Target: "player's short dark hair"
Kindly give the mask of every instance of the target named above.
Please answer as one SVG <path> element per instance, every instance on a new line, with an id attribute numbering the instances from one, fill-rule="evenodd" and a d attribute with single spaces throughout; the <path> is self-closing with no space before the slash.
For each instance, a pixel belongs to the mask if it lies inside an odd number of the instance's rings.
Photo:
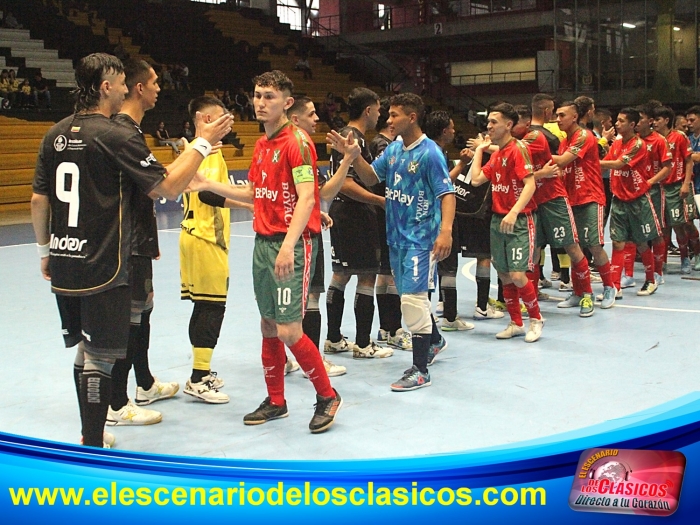
<path id="1" fill-rule="evenodd" d="M 365 109 L 369 106 L 379 102 L 379 96 L 373 91 L 367 88 L 361 87 L 353 89 L 348 96 L 348 116 L 351 121 L 360 118 Z"/>
<path id="2" fill-rule="evenodd" d="M 554 103 L 555 100 L 553 96 L 543 93 L 539 93 L 534 95 L 531 101 L 531 105 L 532 115 L 540 117 L 544 117 L 544 109 L 548 106 L 550 102 Z"/>
<path id="3" fill-rule="evenodd" d="M 497 112 L 502 114 L 506 119 L 511 121 L 514 126 L 518 124 L 520 116 L 515 109 L 511 104 L 506 102 L 502 102 L 490 107 L 490 112 Z"/>
<path id="4" fill-rule="evenodd" d="M 639 113 L 653 118 L 655 110 L 663 105 L 659 100 L 651 100 L 636 107 Z"/>
<path id="5" fill-rule="evenodd" d="M 606 108 L 596 108 L 594 115 L 599 116 L 600 120 L 602 120 L 607 117 L 613 118 L 610 110 Z"/>
<path id="6" fill-rule="evenodd" d="M 691 107 L 685 112 L 685 114 L 686 116 L 690 114 L 694 114 L 695 115 L 700 116 L 700 105 L 696 105 Z"/>
<path id="7" fill-rule="evenodd" d="M 215 106 L 221 107 L 226 113 L 228 110 L 222 101 L 216 97 L 210 96 L 204 96 L 196 97 L 189 102 L 188 107 L 188 112 L 192 120 L 196 122 L 196 113 L 201 111 L 205 108 Z"/>
<path id="8" fill-rule="evenodd" d="M 420 125 L 422 122 L 424 117 L 425 107 L 421 97 L 413 93 L 401 93 L 391 97 L 389 106 L 402 107 L 405 113 L 415 112 L 417 117 L 417 121 Z"/>
<path id="9" fill-rule="evenodd" d="M 124 62 L 124 71 L 126 78 L 126 84 L 129 91 L 126 97 L 129 98 L 132 94 L 133 88 L 139 83 L 145 83 L 148 81 L 152 67 L 149 63 L 143 60 L 129 59 Z"/>
<path id="10" fill-rule="evenodd" d="M 83 58 L 79 61 L 75 71 L 75 78 L 77 87 L 72 92 L 76 100 L 74 107 L 76 112 L 94 109 L 99 105 L 101 95 L 100 87 L 106 75 L 113 74 L 120 74 L 124 72 L 124 67 L 121 61 L 115 56 L 104 53 L 93 53 Z"/>
<path id="11" fill-rule="evenodd" d="M 385 97 L 380 100 L 379 117 L 375 129 L 378 133 L 387 127 L 387 122 L 389 117 L 390 97 Z"/>
<path id="12" fill-rule="evenodd" d="M 439 138 L 445 128 L 449 127 L 451 119 L 448 111 L 436 110 L 427 115 L 423 128 L 424 131 L 428 137 L 433 140 Z"/>
<path id="13" fill-rule="evenodd" d="M 581 118 L 584 115 L 594 106 L 595 102 L 591 97 L 585 96 L 579 96 L 574 99 L 574 101 L 579 108 L 579 114 Z"/>
<path id="14" fill-rule="evenodd" d="M 532 119 L 532 112 L 531 108 L 525 105 L 516 105 L 515 104 L 514 109 L 518 114 L 520 118 L 522 118 L 530 120 Z"/>
<path id="15" fill-rule="evenodd" d="M 577 121 L 585 114 L 587 110 L 582 110 L 582 106 L 577 103 L 576 100 L 568 100 L 563 102 L 559 105 L 559 109 L 566 107 L 572 107 L 575 109 L 577 116 Z"/>
<path id="16" fill-rule="evenodd" d="M 295 97 L 294 102 L 291 107 L 287 111 L 287 115 L 289 116 L 293 114 L 299 115 L 305 110 L 306 105 L 313 102 L 309 97 L 303 96 Z"/>
<path id="17" fill-rule="evenodd" d="M 635 126 L 639 122 L 640 118 L 639 112 L 636 108 L 630 107 L 626 107 L 619 110 L 619 114 L 625 115 L 628 120 L 635 123 Z"/>
<path id="18" fill-rule="evenodd" d="M 290 97 L 294 90 L 294 85 L 290 78 L 288 77 L 282 72 L 278 70 L 273 70 L 257 76 L 253 78 L 253 82 L 254 86 L 267 87 L 271 87 L 282 92 L 286 92 Z"/>
<path id="19" fill-rule="evenodd" d="M 654 118 L 663 118 L 668 119 L 669 127 L 673 125 L 675 120 L 675 113 L 670 107 L 666 106 L 660 106 L 655 109 L 653 114 Z"/>

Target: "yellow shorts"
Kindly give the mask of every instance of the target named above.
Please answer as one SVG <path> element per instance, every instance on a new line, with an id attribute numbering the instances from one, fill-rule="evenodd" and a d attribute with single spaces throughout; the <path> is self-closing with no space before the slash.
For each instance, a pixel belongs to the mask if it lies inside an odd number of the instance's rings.
<path id="1" fill-rule="evenodd" d="M 180 235 L 180 263 L 181 285 L 181 296 L 182 300 L 202 301 L 222 303 L 226 302 L 229 280 L 229 273 L 228 254 L 220 247 L 212 243 L 198 238 L 183 231 Z"/>

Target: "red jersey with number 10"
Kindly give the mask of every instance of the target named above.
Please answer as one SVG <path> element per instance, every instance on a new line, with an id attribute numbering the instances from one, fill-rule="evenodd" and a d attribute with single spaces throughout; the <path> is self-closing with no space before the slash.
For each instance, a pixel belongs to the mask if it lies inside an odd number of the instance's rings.
<path id="1" fill-rule="evenodd" d="M 510 212 L 520 196 L 524 187 L 523 178 L 533 174 L 532 162 L 526 144 L 516 139 L 511 139 L 504 147 L 492 154 L 490 160 L 482 169 L 482 173 L 491 181 L 492 197 L 492 210 L 496 213 L 505 215 Z M 521 214 L 534 211 L 537 206 L 534 199 L 530 199 L 521 212 Z"/>
<path id="2" fill-rule="evenodd" d="M 522 140 L 528 147 L 532 160 L 534 172 L 538 171 L 544 167 L 552 158 L 551 152 L 548 141 L 543 133 L 538 130 L 530 130 Z M 543 178 L 536 180 L 536 191 L 533 198 L 538 205 L 548 202 L 558 197 L 567 197 L 567 193 L 561 178 L 555 177 L 553 178 Z"/>
<path id="3" fill-rule="evenodd" d="M 559 156 L 569 151 L 577 158 L 564 167 L 564 181 L 571 206 L 576 206 L 595 202 L 602 205 L 606 204 L 605 192 L 602 179 L 597 140 L 593 132 L 580 127 L 570 136 L 560 142 Z"/>
<path id="4" fill-rule="evenodd" d="M 258 234 L 269 236 L 287 233 L 298 198 L 295 183 L 313 182 L 315 204 L 304 233 L 318 234 L 321 230 L 319 197 L 317 173 L 317 157 L 315 148 L 306 132 L 295 126 L 290 122 L 286 122 L 271 138 L 264 134 L 256 143 L 248 178 L 254 186 L 254 208 L 253 229 Z"/>
<path id="5" fill-rule="evenodd" d="M 620 137 L 614 141 L 604 160 L 622 160 L 625 164 L 624 168 L 611 170 L 610 179 L 611 190 L 614 196 L 623 201 L 631 201 L 637 199 L 650 189 L 646 175 L 647 171 L 651 171 L 651 162 L 644 142 L 639 136 L 634 136 L 624 144 Z"/>

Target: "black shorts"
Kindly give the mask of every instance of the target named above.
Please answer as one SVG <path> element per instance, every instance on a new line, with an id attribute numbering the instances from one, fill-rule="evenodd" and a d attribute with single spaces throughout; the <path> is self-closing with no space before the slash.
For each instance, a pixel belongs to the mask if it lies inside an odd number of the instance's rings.
<path id="1" fill-rule="evenodd" d="M 437 270 L 439 276 L 456 276 L 458 269 L 458 257 L 461 249 L 460 240 L 460 230 L 458 217 L 456 217 L 453 223 L 452 236 L 452 248 L 448 257 L 443 260 L 438 262 Z"/>
<path id="2" fill-rule="evenodd" d="M 98 294 L 83 296 L 72 296 L 56 295 L 57 303 L 61 320 L 64 341 L 67 348 L 72 347 L 83 341 L 88 352 L 99 356 L 118 359 L 126 358 L 126 349 L 128 341 L 130 328 L 130 313 L 131 291 L 129 286 L 120 286 Z"/>
<path id="3" fill-rule="evenodd" d="M 131 268 L 129 281 L 129 285 L 131 289 L 131 303 L 132 315 L 138 314 L 140 324 L 140 314 L 144 311 L 149 310 L 153 308 L 153 274 L 152 261 L 151 257 L 144 256 L 132 255 L 131 260 Z"/>
<path id="4" fill-rule="evenodd" d="M 483 259 L 491 259 L 490 240 L 490 231 L 491 213 L 489 213 L 483 218 L 479 218 L 462 216 L 458 216 L 460 237 L 460 244 L 463 257 L 469 257 Z"/>
<path id="5" fill-rule="evenodd" d="M 319 294 L 325 292 L 324 249 L 324 245 L 322 237 L 319 237 L 318 248 L 314 271 L 309 288 L 309 294 Z"/>
<path id="6" fill-rule="evenodd" d="M 332 268 L 334 273 L 349 275 L 366 274 L 377 274 L 379 270 L 380 249 L 376 215 L 374 206 L 367 204 L 352 202 L 344 202 L 336 200 L 330 206 L 329 214 L 333 220 L 333 226 L 330 230 L 331 234 L 331 244 Z"/>
<path id="7" fill-rule="evenodd" d="M 391 265 L 390 262 L 389 247 L 387 243 L 386 228 L 386 214 L 384 208 L 376 208 L 377 224 L 377 231 L 379 240 L 380 254 L 380 258 L 379 275 L 392 275 Z"/>

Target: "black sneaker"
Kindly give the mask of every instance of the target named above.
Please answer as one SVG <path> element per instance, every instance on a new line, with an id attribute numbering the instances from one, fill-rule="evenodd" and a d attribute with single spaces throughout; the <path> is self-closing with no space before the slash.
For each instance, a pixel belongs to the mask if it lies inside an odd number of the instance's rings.
<path id="1" fill-rule="evenodd" d="M 263 424 L 271 420 L 283 418 L 288 416 L 288 411 L 286 403 L 281 406 L 271 404 L 270 397 L 266 397 L 265 399 L 255 411 L 244 416 L 244 425 L 254 425 Z"/>
<path id="2" fill-rule="evenodd" d="M 320 433 L 326 431 L 333 425 L 335 416 L 342 406 L 342 398 L 334 388 L 335 397 L 324 397 L 317 395 L 317 402 L 315 405 L 315 412 L 309 424 L 309 428 L 312 433 Z"/>

